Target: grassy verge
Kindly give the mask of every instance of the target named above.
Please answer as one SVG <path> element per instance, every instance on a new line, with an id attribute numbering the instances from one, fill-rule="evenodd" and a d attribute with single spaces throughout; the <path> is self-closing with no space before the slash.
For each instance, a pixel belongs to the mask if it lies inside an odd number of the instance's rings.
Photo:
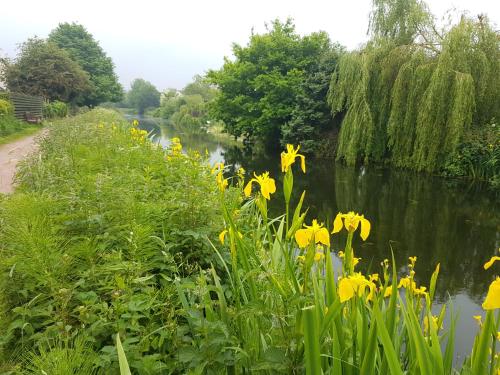
<path id="1" fill-rule="evenodd" d="M 16 140 L 36 133 L 41 130 L 41 126 L 29 126 L 31 127 L 27 127 L 20 131 L 9 135 L 4 137 L 0 137 L 0 145 L 6 144 L 12 142 Z"/>
<path id="2" fill-rule="evenodd" d="M 247 182 L 241 169 L 231 185 L 221 164 L 211 170 L 196 153 L 184 156 L 178 139 L 165 151 L 145 140 L 145 131 L 123 122 L 119 114 L 105 110 L 97 110 L 55 123 L 40 147 L 41 156 L 25 162 L 20 171 L 18 192 L 0 201 L 0 373 L 101 374 L 135 373 L 140 374 L 422 374 L 496 374 L 500 366 L 496 351 L 499 326 L 500 280 L 493 281 L 486 297 L 480 329 L 469 358 L 455 369 L 453 363 L 456 316 L 452 313 L 446 328 L 443 319 L 453 307 L 449 304 L 433 315 L 434 292 L 439 273 L 439 265 L 426 285 L 417 285 L 418 260 L 412 256 L 404 266 L 385 260 L 377 272 L 366 276 L 356 271 L 357 258 L 351 242 L 355 235 L 367 240 L 372 224 L 363 216 L 351 212 L 338 215 L 333 223 L 323 224 L 315 220 L 305 226 L 304 193 L 296 206 L 290 206 L 296 157 L 305 171 L 305 159 L 290 147 L 282 156 L 285 213 L 277 217 L 269 217 L 268 201 L 275 198 L 276 181 L 265 172 Z M 347 240 L 343 251 L 330 248 L 330 235 L 347 234 Z"/>
<path id="3" fill-rule="evenodd" d="M 0 145 L 8 143 L 20 138 L 30 135 L 36 132 L 41 129 L 41 126 L 34 125 L 26 123 L 22 121 L 18 120 L 12 116 L 8 115 L 2 115 L 0 118 Z"/>

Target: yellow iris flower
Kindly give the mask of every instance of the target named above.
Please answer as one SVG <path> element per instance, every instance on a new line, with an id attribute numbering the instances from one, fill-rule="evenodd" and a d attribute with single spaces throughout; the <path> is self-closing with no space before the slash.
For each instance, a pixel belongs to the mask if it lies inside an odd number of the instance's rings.
<path id="1" fill-rule="evenodd" d="M 487 310 L 491 310 L 500 308 L 500 277 L 498 277 L 490 284 L 488 292 L 486 296 L 485 300 L 482 305 L 483 309 Z"/>
<path id="2" fill-rule="evenodd" d="M 327 229 L 323 227 L 323 224 L 319 224 L 316 219 L 313 219 L 311 227 L 304 224 L 304 228 L 296 231 L 295 236 L 296 241 L 300 248 L 306 248 L 313 240 L 315 244 L 320 243 L 327 246 L 330 246 L 330 237 Z"/>
<path id="3" fill-rule="evenodd" d="M 354 275 L 346 277 L 341 279 L 339 283 L 339 289 L 338 293 L 339 293 L 340 302 L 342 303 L 351 299 L 358 293 L 358 295 L 362 295 L 366 287 L 370 286 L 370 282 L 360 273 L 354 273 Z"/>
<path id="4" fill-rule="evenodd" d="M 368 238 L 370 232 L 371 226 L 370 222 L 363 216 L 365 215 L 360 215 L 351 211 L 346 214 L 338 213 L 334 221 L 334 225 L 332 233 L 336 233 L 341 231 L 344 226 L 348 232 L 353 233 L 358 227 L 361 223 L 361 232 L 360 234 L 362 239 L 365 240 Z"/>
<path id="5" fill-rule="evenodd" d="M 216 180 L 219 189 L 222 193 L 228 186 L 228 180 L 224 178 L 223 173 L 222 171 L 221 171 L 217 173 Z"/>
<path id="6" fill-rule="evenodd" d="M 254 173 L 255 178 L 252 178 L 248 183 L 244 189 L 244 193 L 247 198 L 251 195 L 253 181 L 260 185 L 261 192 L 265 199 L 270 200 L 270 194 L 275 193 L 276 190 L 275 181 L 274 179 L 269 177 L 269 172 L 265 172 L 260 175 L 257 175 Z"/>
<path id="7" fill-rule="evenodd" d="M 282 172 L 287 172 L 289 167 L 294 163 L 297 157 L 301 159 L 301 168 L 304 174 L 305 172 L 306 174 L 305 157 L 305 156 L 301 154 L 298 154 L 299 148 L 300 150 L 300 145 L 295 149 L 293 145 L 289 144 L 287 144 L 286 149 L 287 147 L 287 151 L 281 153 L 281 162 Z"/>

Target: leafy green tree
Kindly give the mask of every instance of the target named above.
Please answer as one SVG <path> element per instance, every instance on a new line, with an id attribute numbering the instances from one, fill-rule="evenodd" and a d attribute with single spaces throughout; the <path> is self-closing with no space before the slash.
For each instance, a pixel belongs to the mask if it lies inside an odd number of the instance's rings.
<path id="1" fill-rule="evenodd" d="M 314 33 L 303 37 L 297 34 L 293 23 L 289 18 L 285 23 L 275 20 L 264 34 L 252 34 L 246 47 L 235 44 L 233 48 L 234 60 L 226 59 L 222 69 L 208 72 L 208 79 L 220 89 L 211 107 L 212 115 L 224 122 L 226 130 L 232 135 L 263 140 L 269 145 L 278 145 L 290 141 L 299 142 L 312 148 L 320 133 L 330 129 L 331 119 L 326 101 L 329 79 L 335 67 L 341 48 L 331 43 L 327 34 L 323 32 Z"/>
<path id="2" fill-rule="evenodd" d="M 160 103 L 160 93 L 153 84 L 143 79 L 135 79 L 131 85 L 131 90 L 127 94 L 127 100 L 130 106 L 136 109 L 139 114 L 143 114 L 145 109 L 153 107 L 158 107 Z"/>
<path id="3" fill-rule="evenodd" d="M 90 33 L 86 30 L 84 26 L 74 23 L 61 23 L 58 27 L 51 32 L 49 36 L 49 40 L 68 52 L 72 59 L 78 63 L 89 75 L 91 84 L 91 89 L 88 94 L 82 98 L 82 104 L 93 106 L 97 105 L 103 102 L 117 102 L 121 100 L 123 96 L 123 89 L 114 70 L 114 64 Z"/>
<path id="4" fill-rule="evenodd" d="M 6 83 L 9 90 L 34 95 L 39 95 L 51 100 L 59 100 L 65 102 L 74 102 L 90 91 L 90 83 L 88 74 L 74 61 L 70 58 L 69 54 L 50 41 L 32 38 L 21 45 L 17 58 L 13 61 L 3 60 L 2 67 L 2 78 Z"/>

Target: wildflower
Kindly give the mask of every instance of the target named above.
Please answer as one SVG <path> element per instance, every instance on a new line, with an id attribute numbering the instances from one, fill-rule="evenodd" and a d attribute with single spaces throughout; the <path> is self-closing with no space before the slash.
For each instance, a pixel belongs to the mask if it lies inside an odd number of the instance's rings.
<path id="1" fill-rule="evenodd" d="M 222 244 L 226 243 L 225 242 L 225 236 L 229 233 L 227 229 L 224 229 L 219 235 L 219 239 Z M 243 238 L 243 234 L 238 231 L 239 232 L 237 232 L 240 239 Z"/>
<path id="2" fill-rule="evenodd" d="M 281 162 L 282 172 L 287 172 L 289 167 L 294 163 L 298 156 L 301 160 L 301 168 L 304 174 L 306 172 L 305 161 L 305 156 L 300 154 L 298 154 L 299 148 L 300 150 L 300 145 L 298 145 L 296 150 L 293 145 L 289 144 L 287 144 L 287 151 L 281 153 Z"/>
<path id="3" fill-rule="evenodd" d="M 304 228 L 296 231 L 295 236 L 296 241 L 300 248 L 306 248 L 313 240 L 315 244 L 320 243 L 330 247 L 330 239 L 329 234 L 327 229 L 323 227 L 323 224 L 318 224 L 317 219 L 313 219 L 311 227 L 304 224 Z"/>
<path id="4" fill-rule="evenodd" d="M 401 279 L 398 285 L 398 289 L 402 287 L 408 290 L 415 290 L 416 288 L 416 283 L 408 276 Z"/>
<path id="5" fill-rule="evenodd" d="M 341 279 L 339 283 L 339 292 L 340 302 L 342 303 L 349 300 L 354 297 L 357 292 L 360 296 L 364 291 L 366 286 L 369 286 L 369 282 L 364 276 L 359 273 L 355 273 L 354 275 L 346 277 Z"/>
<path id="6" fill-rule="evenodd" d="M 172 155 L 180 155 L 182 151 L 182 145 L 180 139 L 177 137 L 175 137 L 171 139 L 171 143 L 169 147 L 170 151 Z"/>
<path id="7" fill-rule="evenodd" d="M 228 186 L 228 180 L 224 178 L 223 173 L 223 171 L 221 171 L 217 174 L 216 179 L 216 181 L 219 189 L 222 193 Z"/>
<path id="8" fill-rule="evenodd" d="M 220 162 L 218 163 L 217 163 L 212 167 L 211 172 L 212 175 L 225 169 L 225 167 L 224 163 Z"/>
<path id="9" fill-rule="evenodd" d="M 270 195 L 276 191 L 275 180 L 269 177 L 269 172 L 265 172 L 260 175 L 257 175 L 254 173 L 255 178 L 252 178 L 248 183 L 244 189 L 244 193 L 247 198 L 251 195 L 252 185 L 254 181 L 260 185 L 261 192 L 265 199 L 270 200 Z"/>
<path id="10" fill-rule="evenodd" d="M 435 330 L 437 330 L 441 327 L 438 327 L 438 317 L 433 315 L 434 316 L 431 316 L 431 323 Z M 423 321 L 424 325 L 424 332 L 426 335 L 429 331 L 429 320 L 427 316 L 425 316 Z"/>
<path id="11" fill-rule="evenodd" d="M 389 285 L 385 290 L 384 293 L 384 298 L 390 297 L 392 294 L 392 286 Z"/>
<path id="12" fill-rule="evenodd" d="M 417 259 L 417 257 L 415 256 L 411 257 L 409 257 L 409 262 L 410 260 L 411 267 L 414 267 Z"/>
<path id="13" fill-rule="evenodd" d="M 137 127 L 139 125 L 139 121 L 136 119 L 135 118 L 132 122 L 132 126 L 135 127 Z"/>
<path id="14" fill-rule="evenodd" d="M 489 289 L 486 298 L 482 305 L 483 309 L 488 310 L 496 309 L 500 308 L 500 277 L 498 277 L 490 284 Z"/>
<path id="15" fill-rule="evenodd" d="M 314 261 L 317 262 L 321 261 L 324 257 L 324 253 L 322 252 L 316 252 L 314 256 Z"/>
<path id="16" fill-rule="evenodd" d="M 222 231 L 219 235 L 219 239 L 222 244 L 224 244 L 225 240 L 225 237 L 228 232 L 229 231 L 225 229 L 225 230 Z"/>
<path id="17" fill-rule="evenodd" d="M 301 256 L 297 256 L 297 260 L 302 263 L 305 262 L 305 256 L 299 255 Z"/>
<path id="18" fill-rule="evenodd" d="M 425 297 L 426 293 L 427 294 L 425 286 L 420 286 L 419 288 L 415 288 L 414 291 L 415 295 Z"/>
<path id="19" fill-rule="evenodd" d="M 351 233 L 355 231 L 361 222 L 361 231 L 360 235 L 363 240 L 366 240 L 369 235 L 371 226 L 370 222 L 364 218 L 364 215 L 360 215 L 351 211 L 346 214 L 338 213 L 333 223 L 334 227 L 332 233 L 336 233 L 340 231 L 344 226 L 347 231 Z"/>

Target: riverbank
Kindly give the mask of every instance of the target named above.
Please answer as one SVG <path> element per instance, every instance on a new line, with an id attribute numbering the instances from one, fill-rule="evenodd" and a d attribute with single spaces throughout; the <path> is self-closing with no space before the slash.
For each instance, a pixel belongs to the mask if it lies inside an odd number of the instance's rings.
<path id="1" fill-rule="evenodd" d="M 431 260 L 422 262 L 413 257 L 375 265 L 368 271 L 356 264 L 365 262 L 366 247 L 383 224 L 352 213 L 313 221 L 304 215 L 309 202 L 289 198 L 311 166 L 306 159 L 303 168 L 291 149 L 282 160 L 281 168 L 266 175 L 267 162 L 252 180 L 240 169 L 233 176 L 222 164 L 210 169 L 199 152 L 184 153 L 179 139 L 171 139 L 166 150 L 147 140 L 147 131 L 125 121 L 118 113 L 101 109 L 53 122 L 49 136 L 40 143 L 41 157 L 29 159 L 19 171 L 19 188 L 0 203 L 0 372 L 96 373 L 119 373 L 115 334 L 119 333 L 131 370 L 137 374 L 190 373 L 284 373 L 349 373 L 353 374 L 452 373 L 456 319 L 449 304 L 439 304 L 434 300 L 441 267 L 433 264 L 430 279 L 418 276 Z M 478 338 L 468 351 L 475 356 L 456 366 L 465 374 L 489 372 L 490 333 L 499 331 L 491 310 L 481 312 L 483 321 Z M 289 215 L 272 216 L 267 206 L 282 200 L 284 191 Z M 491 361 L 492 372 L 500 366 L 496 359 Z M 473 318 L 465 316 L 467 323 L 474 326 Z M 496 272 L 488 270 L 488 283 Z"/>

